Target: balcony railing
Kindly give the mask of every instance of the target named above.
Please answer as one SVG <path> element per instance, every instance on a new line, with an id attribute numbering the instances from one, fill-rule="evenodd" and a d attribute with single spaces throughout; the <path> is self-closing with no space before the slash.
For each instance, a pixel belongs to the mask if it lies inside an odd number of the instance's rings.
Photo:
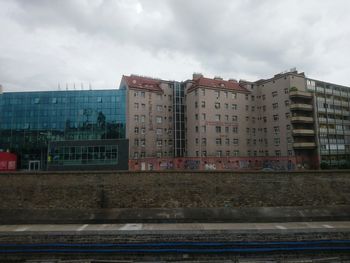
<path id="1" fill-rule="evenodd" d="M 294 129 L 293 131 L 293 135 L 296 136 L 313 136 L 315 135 L 315 131 L 311 129 Z"/>
<path id="2" fill-rule="evenodd" d="M 295 116 L 294 115 L 291 119 L 291 122 L 297 123 L 295 122 L 304 123 L 313 123 L 314 120 L 313 117 L 296 116 Z"/>
<path id="3" fill-rule="evenodd" d="M 312 111 L 312 107 L 313 109 L 312 105 L 299 103 L 294 103 L 290 105 L 290 109 L 293 110 L 301 110 Z"/>
<path id="4" fill-rule="evenodd" d="M 293 147 L 296 149 L 312 149 L 316 147 L 316 144 L 313 142 L 295 142 L 294 144 L 293 142 Z"/>
<path id="5" fill-rule="evenodd" d="M 310 99 L 312 98 L 312 94 L 308 92 L 300 91 L 290 91 L 289 95 L 291 96 L 289 97 L 297 97 L 306 98 L 310 98 Z"/>

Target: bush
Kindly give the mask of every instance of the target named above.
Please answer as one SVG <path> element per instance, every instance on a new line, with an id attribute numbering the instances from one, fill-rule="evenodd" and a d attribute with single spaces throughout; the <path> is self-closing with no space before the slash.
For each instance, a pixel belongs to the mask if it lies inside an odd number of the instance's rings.
<path id="1" fill-rule="evenodd" d="M 297 91 L 298 90 L 297 87 L 294 86 L 290 88 L 290 91 Z"/>

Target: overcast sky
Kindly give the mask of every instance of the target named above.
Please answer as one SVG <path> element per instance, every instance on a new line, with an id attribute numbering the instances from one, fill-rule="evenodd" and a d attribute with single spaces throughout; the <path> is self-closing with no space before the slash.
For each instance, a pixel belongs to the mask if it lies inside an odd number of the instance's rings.
<path id="1" fill-rule="evenodd" d="M 350 1 L 344 0 L 165 0 L 0 0 L 0 82 L 6 91 L 25 90 L 56 90 L 59 82 L 63 88 L 68 84 L 71 90 L 74 82 L 79 89 L 82 82 L 86 89 L 90 83 L 94 89 L 118 87 L 122 75 L 133 73 L 167 79 L 185 80 L 191 77 L 193 72 L 200 72 L 210 77 L 217 75 L 226 78 L 254 80 L 270 77 L 279 72 L 295 67 L 300 71 L 305 71 L 308 76 L 314 78 L 350 86 Z"/>

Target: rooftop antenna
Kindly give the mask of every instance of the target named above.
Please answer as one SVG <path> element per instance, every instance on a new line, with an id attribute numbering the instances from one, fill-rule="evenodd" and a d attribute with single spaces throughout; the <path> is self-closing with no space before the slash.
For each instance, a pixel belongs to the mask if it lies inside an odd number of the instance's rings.
<path id="1" fill-rule="evenodd" d="M 73 85 L 73 89 L 76 90 L 76 87 L 74 82 Z"/>
<path id="2" fill-rule="evenodd" d="M 92 90 L 91 85 L 91 83 L 89 83 L 89 90 Z"/>
<path id="3" fill-rule="evenodd" d="M 83 83 L 81 83 L 81 90 L 85 89 L 83 87 Z"/>
<path id="4" fill-rule="evenodd" d="M 58 83 L 58 91 L 60 91 L 61 90 L 60 83 Z"/>
<path id="5" fill-rule="evenodd" d="M 68 92 L 68 83 L 66 83 L 66 89 Z"/>

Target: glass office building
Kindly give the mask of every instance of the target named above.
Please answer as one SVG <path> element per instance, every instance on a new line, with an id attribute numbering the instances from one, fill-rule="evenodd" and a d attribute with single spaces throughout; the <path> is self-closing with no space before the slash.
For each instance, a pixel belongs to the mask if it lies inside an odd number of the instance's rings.
<path id="1" fill-rule="evenodd" d="M 100 168 L 117 167 L 126 161 L 119 159 L 125 155 L 118 152 L 128 150 L 124 148 L 126 143 L 125 90 L 72 90 L 66 91 L 22 92 L 9 92 L 0 94 L 0 149 L 10 151 L 18 155 L 18 169 L 47 169 L 51 166 L 56 168 L 69 167 L 69 169 L 88 167 Z"/>

